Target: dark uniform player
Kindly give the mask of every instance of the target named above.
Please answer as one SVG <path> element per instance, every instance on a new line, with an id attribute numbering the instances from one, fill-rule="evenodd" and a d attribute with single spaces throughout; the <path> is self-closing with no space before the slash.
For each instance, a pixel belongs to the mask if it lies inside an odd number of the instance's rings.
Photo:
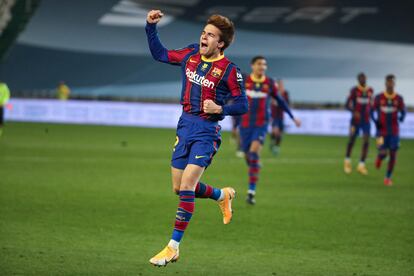
<path id="1" fill-rule="evenodd" d="M 363 135 L 363 142 L 360 160 L 356 170 L 363 175 L 367 175 L 368 171 L 365 164 L 365 160 L 368 153 L 370 133 L 370 109 L 373 93 L 373 89 L 366 85 L 366 77 L 364 73 L 360 73 L 357 78 L 358 80 L 358 85 L 352 88 L 346 102 L 346 107 L 352 114 L 350 125 L 350 132 L 349 141 L 347 145 L 346 156 L 344 162 L 344 169 L 345 173 L 349 174 L 352 172 L 351 157 L 351 152 L 357 136 L 358 136 L 361 131 Z"/>
<path id="2" fill-rule="evenodd" d="M 210 164 L 221 143 L 220 128 L 218 121 L 222 120 L 226 115 L 240 115 L 246 112 L 248 108 L 242 76 L 237 66 L 224 56 L 224 50 L 233 42 L 234 32 L 234 25 L 228 18 L 218 15 L 211 16 L 201 33 L 199 42 L 178 50 L 168 50 L 162 45 L 157 34 L 156 25 L 161 19 L 163 15 L 158 9 L 148 12 L 146 30 L 149 47 L 153 58 L 158 61 L 175 65 L 179 68 L 182 74 L 182 79 L 181 103 L 183 107 L 183 112 L 178 123 L 176 134 L 176 142 L 173 150 L 171 166 L 173 189 L 179 195 L 180 201 L 178 206 L 174 228 L 170 242 L 162 251 L 150 259 L 150 263 L 159 266 L 178 260 L 179 254 L 179 245 L 185 230 L 191 219 L 195 204 L 195 197 L 202 198 L 210 198 L 217 201 L 223 214 L 223 224 L 228 224 L 232 217 L 231 202 L 235 195 L 234 189 L 229 187 L 221 189 L 214 188 L 199 181 L 204 171 Z M 229 99 L 232 99 L 232 104 L 228 104 Z"/>
<path id="3" fill-rule="evenodd" d="M 399 122 L 403 122 L 406 113 L 404 101 L 402 97 L 394 91 L 395 83 L 395 79 L 394 75 L 387 75 L 385 81 L 386 91 L 380 94 L 375 97 L 372 109 L 371 116 L 375 123 L 377 128 L 377 141 L 378 153 L 375 165 L 379 169 L 384 158 L 389 154 L 389 159 L 387 171 L 384 180 L 384 185 L 391 186 L 392 184 L 391 177 L 396 160 L 396 155 L 399 148 L 400 141 L 399 136 Z"/>
<path id="4" fill-rule="evenodd" d="M 276 100 L 281 108 L 285 110 L 294 121 L 297 126 L 300 126 L 300 121 L 295 119 L 285 101 L 278 95 L 276 86 L 273 80 L 265 75 L 267 68 L 267 63 L 265 58 L 261 56 L 257 56 L 252 59 L 251 63 L 252 73 L 245 78 L 245 83 L 246 93 L 249 103 L 249 110 L 246 114 L 242 115 L 242 119 L 240 127 L 241 146 L 245 154 L 246 161 L 249 168 L 248 172 L 249 176 L 249 186 L 247 200 L 248 204 L 255 204 L 255 200 L 256 186 L 260 171 L 260 153 L 267 133 L 270 113 L 270 102 L 272 98 Z"/>
<path id="5" fill-rule="evenodd" d="M 275 155 L 279 154 L 280 150 L 280 145 L 282 137 L 284 130 L 284 111 L 278 104 L 276 100 L 272 100 L 271 105 L 272 128 L 270 138 L 271 136 L 270 151 Z M 290 105 L 290 100 L 288 91 L 284 87 L 283 80 L 279 79 L 277 81 L 278 93 L 284 100 L 289 107 Z"/>

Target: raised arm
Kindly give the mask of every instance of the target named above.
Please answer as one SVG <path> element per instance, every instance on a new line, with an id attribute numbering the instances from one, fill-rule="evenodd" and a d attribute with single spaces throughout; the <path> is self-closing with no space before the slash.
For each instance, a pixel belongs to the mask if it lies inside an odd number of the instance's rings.
<path id="1" fill-rule="evenodd" d="M 185 48 L 180 49 L 176 50 L 169 50 L 163 46 L 159 38 L 157 30 L 156 25 L 161 19 L 163 15 L 162 11 L 157 10 L 153 10 L 148 13 L 147 18 L 147 23 L 145 28 L 149 47 L 151 53 L 154 59 L 158 61 L 171 64 L 176 65 L 180 64 L 187 54 L 195 50 L 197 46 L 196 44 L 191 45 Z"/>

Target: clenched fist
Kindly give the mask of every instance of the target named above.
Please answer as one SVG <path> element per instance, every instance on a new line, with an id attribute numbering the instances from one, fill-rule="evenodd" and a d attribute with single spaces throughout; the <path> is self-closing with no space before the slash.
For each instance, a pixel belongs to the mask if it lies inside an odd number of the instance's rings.
<path id="1" fill-rule="evenodd" d="M 147 22 L 153 24 L 158 23 L 164 15 L 160 10 L 152 10 L 148 12 L 147 17 Z"/>
<path id="2" fill-rule="evenodd" d="M 210 100 L 205 100 L 203 103 L 203 111 L 208 114 L 221 114 L 223 111 L 222 106 L 216 104 L 214 101 Z"/>

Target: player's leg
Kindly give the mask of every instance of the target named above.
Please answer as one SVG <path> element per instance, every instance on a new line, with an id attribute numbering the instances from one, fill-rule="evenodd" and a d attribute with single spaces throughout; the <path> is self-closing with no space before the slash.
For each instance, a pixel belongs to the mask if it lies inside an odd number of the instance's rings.
<path id="1" fill-rule="evenodd" d="M 386 140 L 386 137 L 382 136 L 378 136 L 376 139 L 377 149 L 378 147 L 378 152 L 377 157 L 375 163 L 375 167 L 378 169 L 380 169 L 382 162 L 386 157 L 387 155 L 387 148 L 388 146 L 385 140 Z"/>
<path id="2" fill-rule="evenodd" d="M 181 173 L 181 182 L 179 190 L 179 203 L 176 214 L 176 218 L 172 235 L 168 244 L 162 251 L 152 258 L 150 259 L 150 263 L 157 266 L 164 266 L 171 262 L 177 261 L 179 257 L 179 245 L 193 214 L 195 205 L 195 188 L 205 168 L 192 164 L 188 164 L 182 172 L 180 172 L 181 170 L 173 167 L 172 169 L 173 177 L 172 175 L 174 191 L 176 187 L 174 185 L 179 178 Z"/>
<path id="3" fill-rule="evenodd" d="M 221 189 L 216 188 L 201 182 L 196 183 L 195 192 L 195 197 L 198 198 L 209 198 L 218 201 L 223 199 L 224 198 L 224 194 Z M 182 177 L 184 170 L 179 169 L 172 167 L 171 170 L 172 180 L 173 192 L 178 195 L 179 195 L 180 188 L 182 180 Z"/>
<path id="4" fill-rule="evenodd" d="M 359 128 L 351 124 L 350 130 L 349 139 L 347 144 L 345 160 L 344 161 L 344 171 L 346 174 L 350 174 L 352 172 L 351 155 L 352 151 L 358 132 Z"/>
<path id="5" fill-rule="evenodd" d="M 249 151 L 247 155 L 247 161 L 249 168 L 248 172 L 249 178 L 249 185 L 247 198 L 247 202 L 250 204 L 254 204 L 256 203 L 255 198 L 256 190 L 256 186 L 259 179 L 260 169 L 261 168 L 260 161 L 260 154 L 262 147 L 262 142 L 258 140 L 255 140 L 251 143 Z"/>
<path id="6" fill-rule="evenodd" d="M 387 170 L 386 175 L 384 179 L 384 183 L 386 186 L 390 186 L 393 184 L 391 178 L 394 168 L 396 161 L 397 153 L 399 146 L 399 139 L 397 136 L 393 136 L 388 139 L 390 139 L 389 144 L 390 142 L 389 153 L 389 158 Z"/>
<path id="7" fill-rule="evenodd" d="M 361 155 L 360 161 L 357 168 L 357 171 L 363 175 L 367 175 L 368 173 L 368 171 L 366 167 L 365 161 L 367 157 L 369 148 L 370 131 L 369 124 L 368 124 L 364 126 L 363 132 L 363 136 L 362 140 L 363 140 Z"/>
<path id="8" fill-rule="evenodd" d="M 280 151 L 280 146 L 282 138 L 282 135 L 283 131 L 279 124 L 275 124 L 272 128 L 271 140 L 270 147 L 271 151 L 274 155 L 278 155 Z"/>

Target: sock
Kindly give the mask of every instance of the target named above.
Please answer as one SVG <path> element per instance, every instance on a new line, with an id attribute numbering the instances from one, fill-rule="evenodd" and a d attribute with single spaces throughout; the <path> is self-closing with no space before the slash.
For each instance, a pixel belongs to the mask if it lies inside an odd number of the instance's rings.
<path id="1" fill-rule="evenodd" d="M 195 191 L 195 197 L 198 198 L 210 198 L 217 201 L 218 200 L 222 199 L 223 196 L 222 193 L 221 189 L 215 188 L 206 184 L 200 182 L 198 183 L 197 183 Z"/>
<path id="2" fill-rule="evenodd" d="M 179 247 L 179 242 L 175 241 L 176 240 L 171 239 L 168 244 L 168 246 L 169 246 L 175 249 L 176 251 Z"/>
<path id="3" fill-rule="evenodd" d="M 256 189 L 256 185 L 257 183 L 260 170 L 259 156 L 257 153 L 253 152 L 249 152 L 248 155 L 249 175 L 249 193 L 252 192 L 254 192 Z"/>
<path id="4" fill-rule="evenodd" d="M 388 162 L 388 166 L 387 170 L 386 175 L 387 178 L 391 178 L 391 177 L 394 167 L 396 160 L 396 150 L 390 150 L 390 158 Z"/>
<path id="5" fill-rule="evenodd" d="M 180 200 L 179 205 L 177 210 L 175 224 L 171 239 L 179 243 L 183 236 L 184 232 L 188 225 L 193 213 L 195 204 L 194 200 L 195 196 L 195 191 L 180 191 L 179 196 Z"/>
<path id="6" fill-rule="evenodd" d="M 369 144 L 369 142 L 364 142 L 363 145 L 361 154 L 361 158 L 360 160 L 361 162 L 365 162 L 366 158 L 368 154 Z"/>
<path id="7" fill-rule="evenodd" d="M 355 136 L 351 136 L 349 141 L 347 145 L 346 154 L 346 158 L 350 158 L 352 150 L 355 140 Z"/>

